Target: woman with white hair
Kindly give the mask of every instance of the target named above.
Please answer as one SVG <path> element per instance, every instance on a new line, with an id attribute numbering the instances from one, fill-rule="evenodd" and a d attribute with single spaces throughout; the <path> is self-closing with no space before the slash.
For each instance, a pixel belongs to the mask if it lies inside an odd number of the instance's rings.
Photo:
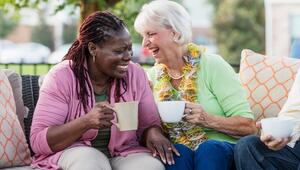
<path id="1" fill-rule="evenodd" d="M 164 128 L 177 149 L 180 153 L 180 156 L 175 156 L 175 164 L 169 161 L 165 165 L 166 169 L 207 169 L 211 170 L 216 169 L 225 170 L 234 167 L 233 152 L 233 148 L 237 138 L 251 134 L 256 132 L 255 123 L 243 90 L 235 73 L 228 63 L 225 62 L 220 56 L 206 53 L 204 47 L 191 43 L 192 35 L 190 16 L 182 6 L 175 2 L 167 0 L 155 0 L 143 6 L 141 11 L 137 17 L 134 24 L 136 31 L 142 35 L 143 39 L 143 46 L 149 50 L 155 59 L 156 63 L 154 67 L 148 72 L 150 81 L 152 81 L 154 95 L 157 101 L 183 100 L 186 101 L 185 111 L 185 116 L 182 121 L 175 123 L 169 123 L 163 122 Z"/>

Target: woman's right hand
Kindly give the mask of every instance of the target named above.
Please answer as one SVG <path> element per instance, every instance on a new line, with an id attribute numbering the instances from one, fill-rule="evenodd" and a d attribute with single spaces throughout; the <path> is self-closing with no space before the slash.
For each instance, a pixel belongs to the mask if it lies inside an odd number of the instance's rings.
<path id="1" fill-rule="evenodd" d="M 94 107 L 85 115 L 85 120 L 87 120 L 87 126 L 91 129 L 101 129 L 110 128 L 112 124 L 111 120 L 114 118 L 114 113 L 113 115 L 114 110 L 113 110 L 111 105 L 106 101 L 107 102 L 102 102 L 96 103 Z"/>

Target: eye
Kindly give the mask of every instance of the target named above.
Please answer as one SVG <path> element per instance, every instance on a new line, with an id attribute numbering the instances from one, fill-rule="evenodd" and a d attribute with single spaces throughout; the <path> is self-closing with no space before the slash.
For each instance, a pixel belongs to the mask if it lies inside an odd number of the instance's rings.
<path id="1" fill-rule="evenodd" d="M 123 50 L 114 50 L 114 53 L 119 54 L 121 54 L 125 51 Z"/>
<path id="2" fill-rule="evenodd" d="M 132 51 L 132 43 L 128 48 L 129 51 Z"/>
<path id="3" fill-rule="evenodd" d="M 150 38 L 154 36 L 155 35 L 157 34 L 154 32 L 148 32 L 147 34 L 148 38 Z"/>

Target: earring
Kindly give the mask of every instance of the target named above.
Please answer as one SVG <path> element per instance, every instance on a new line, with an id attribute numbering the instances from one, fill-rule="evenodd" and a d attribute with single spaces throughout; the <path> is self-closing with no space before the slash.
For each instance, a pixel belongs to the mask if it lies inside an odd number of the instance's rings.
<path id="1" fill-rule="evenodd" d="M 174 37 L 173 41 L 176 43 L 178 43 L 178 39 Z"/>
<path id="2" fill-rule="evenodd" d="M 92 55 L 93 60 L 94 64 L 96 60 L 96 56 L 94 55 Z"/>

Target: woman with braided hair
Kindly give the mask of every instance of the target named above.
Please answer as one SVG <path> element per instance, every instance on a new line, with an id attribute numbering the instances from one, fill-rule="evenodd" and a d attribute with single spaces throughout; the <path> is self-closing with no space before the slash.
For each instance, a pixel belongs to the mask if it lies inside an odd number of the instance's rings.
<path id="1" fill-rule="evenodd" d="M 132 45 L 130 35 L 122 20 L 108 12 L 95 12 L 85 19 L 80 28 L 78 36 L 61 63 L 52 68 L 47 75 L 41 88 L 38 102 L 35 110 L 32 124 L 30 140 L 34 154 L 32 168 L 52 169 L 93 170 L 101 169 L 130 170 L 140 169 L 159 170 L 164 169 L 164 165 L 152 155 L 159 155 L 162 161 L 170 164 L 174 162 L 172 152 L 178 153 L 168 139 L 163 136 L 161 129 L 160 122 L 153 96 L 143 69 L 130 61 L 132 54 Z M 138 112 L 138 130 L 120 131 L 112 122 L 116 121 L 112 108 L 115 102 L 139 101 Z"/>

